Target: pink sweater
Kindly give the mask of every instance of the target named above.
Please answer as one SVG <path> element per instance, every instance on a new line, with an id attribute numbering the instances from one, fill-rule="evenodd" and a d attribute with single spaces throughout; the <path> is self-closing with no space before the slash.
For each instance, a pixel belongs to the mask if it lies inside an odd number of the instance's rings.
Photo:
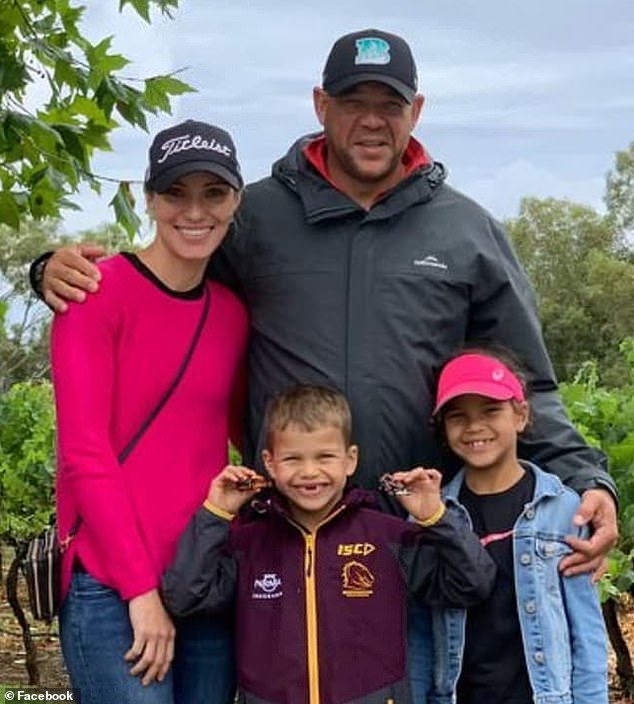
<path id="1" fill-rule="evenodd" d="M 99 293 L 54 318 L 51 343 L 52 372 L 56 398 L 58 433 L 57 513 L 60 539 L 66 537 L 79 513 L 82 522 L 62 565 L 62 595 L 66 594 L 70 580 L 72 559 L 77 555 L 88 572 L 100 582 L 115 589 L 126 600 L 158 586 L 161 573 L 171 561 L 182 529 L 205 498 L 212 477 L 226 464 L 230 406 L 236 409 L 236 389 L 242 388 L 243 366 L 248 324 L 245 309 L 232 292 L 209 281 L 184 294 L 167 290 L 134 256 L 117 255 L 99 264 L 103 275 Z M 195 352 L 181 382 L 122 467 L 116 457 L 139 428 L 175 376 L 196 328 L 202 310 L 204 285 L 210 289 L 211 301 L 208 318 Z"/>

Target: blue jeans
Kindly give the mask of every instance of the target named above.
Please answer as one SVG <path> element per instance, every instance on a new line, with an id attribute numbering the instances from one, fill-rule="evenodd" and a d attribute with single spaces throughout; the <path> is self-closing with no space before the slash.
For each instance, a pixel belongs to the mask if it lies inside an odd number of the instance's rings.
<path id="1" fill-rule="evenodd" d="M 235 670 L 233 642 L 230 626 L 206 619 L 184 620 L 176 624 L 177 631 L 174 662 L 163 682 L 154 682 L 145 688 L 141 683 L 141 678 L 129 675 L 130 664 L 125 662 L 123 656 L 132 644 L 133 636 L 128 614 L 127 602 L 123 601 L 115 591 L 102 585 L 86 573 L 75 573 L 67 596 L 60 611 L 60 636 L 62 649 L 72 686 L 80 690 L 83 704 L 196 704 L 232 704 L 235 693 Z"/>
<path id="2" fill-rule="evenodd" d="M 433 672 L 434 660 L 431 614 L 429 608 L 419 603 L 410 602 L 408 618 L 408 636 L 409 640 L 408 649 L 410 682 L 412 693 L 412 704 L 426 704 L 433 684 Z"/>

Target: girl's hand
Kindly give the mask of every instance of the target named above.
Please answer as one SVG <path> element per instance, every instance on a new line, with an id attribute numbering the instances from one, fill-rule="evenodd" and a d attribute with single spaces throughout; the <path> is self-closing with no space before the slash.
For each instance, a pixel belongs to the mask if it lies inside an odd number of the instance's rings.
<path id="1" fill-rule="evenodd" d="M 407 492 L 396 494 L 396 497 L 407 511 L 418 521 L 425 521 L 435 514 L 442 506 L 440 491 L 442 475 L 438 470 L 419 467 L 410 470 L 391 473 L 392 480 L 403 485 Z"/>
<path id="2" fill-rule="evenodd" d="M 207 501 L 222 510 L 233 514 L 237 513 L 241 506 L 251 499 L 262 489 L 271 484 L 264 477 L 252 469 L 242 466 L 236 466 L 228 465 L 212 481 L 207 497 Z"/>
<path id="3" fill-rule="evenodd" d="M 125 661 L 135 663 L 130 671 L 131 676 L 142 676 L 142 683 L 145 687 L 155 680 L 159 682 L 163 680 L 168 671 L 174 656 L 175 628 L 162 603 L 157 588 L 129 600 L 128 606 L 130 621 L 133 629 L 134 639 L 132 646 L 125 654 Z"/>

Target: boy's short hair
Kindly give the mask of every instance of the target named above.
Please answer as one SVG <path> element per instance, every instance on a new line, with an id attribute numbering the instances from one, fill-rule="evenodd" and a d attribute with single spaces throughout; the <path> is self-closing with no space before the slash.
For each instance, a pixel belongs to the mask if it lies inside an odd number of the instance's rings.
<path id="1" fill-rule="evenodd" d="M 268 403 L 264 419 L 265 441 L 269 450 L 272 446 L 275 433 L 283 431 L 292 423 L 308 433 L 326 426 L 335 427 L 341 431 L 346 446 L 350 446 L 352 430 L 351 413 L 346 398 L 337 390 L 322 386 L 310 384 L 301 384 L 287 388 L 272 398 Z"/>

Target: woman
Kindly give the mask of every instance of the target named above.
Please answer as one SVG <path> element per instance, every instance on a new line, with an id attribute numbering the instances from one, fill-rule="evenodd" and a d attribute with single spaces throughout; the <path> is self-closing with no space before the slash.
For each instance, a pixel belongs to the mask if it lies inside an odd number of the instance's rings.
<path id="1" fill-rule="evenodd" d="M 80 688 L 83 702 L 170 704 L 175 702 L 223 704 L 233 701 L 234 685 L 230 615 L 218 622 L 173 623 L 163 606 L 158 591 L 160 575 L 172 559 L 180 533 L 205 496 L 210 480 L 227 463 L 227 437 L 240 423 L 242 365 L 247 339 L 247 316 L 241 303 L 228 289 L 204 279 L 207 261 L 225 236 L 240 201 L 243 183 L 232 138 L 226 131 L 206 123 L 188 121 L 158 133 L 151 146 L 145 186 L 148 210 L 156 226 L 152 244 L 136 254 L 121 253 L 102 262 L 101 292 L 54 319 L 51 350 L 58 423 L 57 511 L 60 540 L 70 540 L 62 565 L 61 645 L 73 687 Z M 124 461 L 119 457 L 174 381 L 200 324 L 201 334 L 180 381 Z"/>

